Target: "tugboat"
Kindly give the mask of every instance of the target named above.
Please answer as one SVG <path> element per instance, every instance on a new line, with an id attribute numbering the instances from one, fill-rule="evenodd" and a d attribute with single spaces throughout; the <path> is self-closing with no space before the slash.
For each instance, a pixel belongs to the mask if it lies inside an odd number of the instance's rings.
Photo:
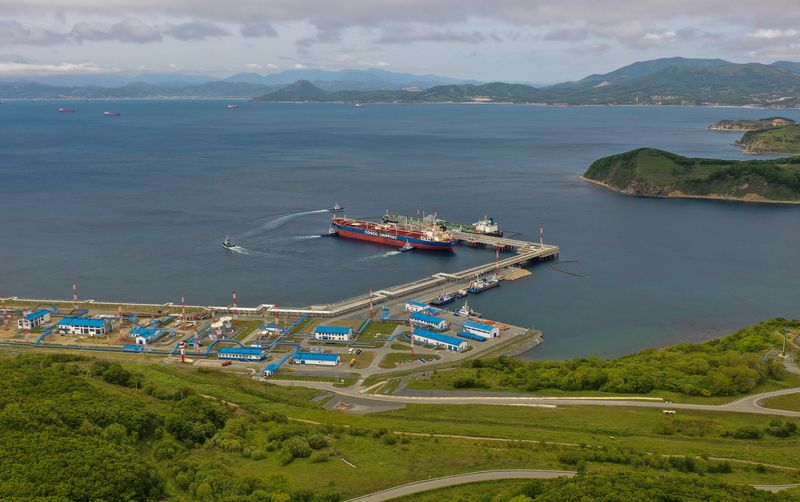
<path id="1" fill-rule="evenodd" d="M 459 299 L 468 296 L 468 292 L 469 293 L 467 289 L 461 289 L 454 293 L 455 298 Z"/>
<path id="2" fill-rule="evenodd" d="M 339 212 L 344 211 L 344 207 L 342 206 L 337 202 L 336 201 L 332 207 L 328 209 L 328 211 L 333 212 Z"/>
<path id="3" fill-rule="evenodd" d="M 239 107 L 239 105 L 233 104 L 228 104 L 227 107 L 227 109 L 231 109 L 231 110 L 240 108 Z"/>
<path id="4" fill-rule="evenodd" d="M 415 248 L 414 247 L 410 242 L 406 241 L 406 243 L 400 248 L 399 249 L 400 252 L 404 252 L 413 250 Z"/>
<path id="5" fill-rule="evenodd" d="M 475 311 L 470 307 L 469 308 L 468 302 L 465 301 L 464 305 L 461 306 L 458 310 L 454 311 L 454 315 L 458 316 L 469 317 L 481 317 L 481 314 Z"/>
<path id="6" fill-rule="evenodd" d="M 469 293 L 477 294 L 485 291 L 499 286 L 500 280 L 494 275 L 488 278 L 483 278 L 477 279 L 471 283 L 468 289 Z"/>
<path id="7" fill-rule="evenodd" d="M 236 247 L 236 246 L 229 236 L 226 236 L 225 240 L 222 243 L 223 246 L 228 249 L 232 249 Z"/>
<path id="8" fill-rule="evenodd" d="M 108 111 L 104 111 L 103 114 L 104 116 L 111 117 L 117 117 L 121 115 L 121 113 L 117 112 Z"/>
<path id="9" fill-rule="evenodd" d="M 75 113 L 76 111 L 75 109 L 59 108 L 58 107 L 58 112 L 61 113 Z"/>
<path id="10" fill-rule="evenodd" d="M 436 306 L 441 306 L 454 302 L 456 297 L 452 294 L 447 293 L 443 290 L 442 294 L 437 298 L 431 301 L 430 304 Z"/>

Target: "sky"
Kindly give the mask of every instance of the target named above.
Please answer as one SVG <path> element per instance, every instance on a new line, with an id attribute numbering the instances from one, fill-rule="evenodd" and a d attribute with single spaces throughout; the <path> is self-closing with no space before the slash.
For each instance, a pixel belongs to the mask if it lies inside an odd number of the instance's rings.
<path id="1" fill-rule="evenodd" d="M 0 77 L 87 74 L 191 73 L 220 77 L 244 71 L 265 74 L 294 68 L 349 69 L 375 68 L 421 74 L 430 73 L 474 80 L 547 83 L 578 79 L 592 73 L 603 73 L 635 61 L 673 56 L 722 58 L 737 62 L 800 61 L 800 0 L 372 0 L 0 0 Z"/>

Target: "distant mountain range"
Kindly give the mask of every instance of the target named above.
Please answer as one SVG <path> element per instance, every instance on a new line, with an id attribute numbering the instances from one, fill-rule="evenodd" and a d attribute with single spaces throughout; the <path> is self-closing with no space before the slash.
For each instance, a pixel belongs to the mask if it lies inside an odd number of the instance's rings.
<path id="1" fill-rule="evenodd" d="M 568 105 L 615 104 L 716 105 L 747 105 L 771 107 L 797 107 L 800 102 L 800 63 L 778 62 L 768 65 L 754 63 L 738 64 L 716 59 L 667 58 L 635 63 L 606 74 L 589 76 L 579 81 L 538 88 L 522 84 L 491 83 L 478 85 L 472 84 L 435 86 L 418 92 L 384 90 L 363 92 L 341 91 L 326 91 L 307 81 L 299 82 L 260 97 L 259 101 L 341 101 L 414 103 L 427 102 L 497 102 L 563 104 Z"/>
<path id="2" fill-rule="evenodd" d="M 250 98 L 269 93 L 299 80 L 307 80 L 322 89 L 332 91 L 347 89 L 360 91 L 379 90 L 398 90 L 406 88 L 423 89 L 439 85 L 466 84 L 478 82 L 435 75 L 418 75 L 386 71 L 377 69 L 332 71 L 308 69 L 297 69 L 266 75 L 255 73 L 239 73 L 223 79 L 200 75 L 170 74 L 147 74 L 132 76 L 110 75 L 27 77 L 23 79 L 0 79 L 0 98 L 51 98 L 70 97 L 90 99 L 95 98 L 191 97 L 239 97 Z"/>
<path id="3" fill-rule="evenodd" d="M 86 85 L 77 77 L 56 77 L 10 81 L 0 80 L 0 98 L 84 98 L 227 97 L 250 98 L 266 102 L 398 102 L 403 103 L 448 102 L 480 103 L 484 102 L 535 103 L 573 105 L 601 104 L 728 105 L 747 105 L 779 108 L 800 106 L 800 63 L 780 61 L 767 65 L 756 63 L 739 64 L 719 59 L 694 59 L 675 57 L 633 63 L 608 73 L 591 75 L 577 81 L 542 87 L 519 84 L 474 82 L 433 75 L 415 75 L 374 69 L 333 71 L 301 69 L 267 75 L 240 73 L 224 79 L 203 80 L 210 77 L 194 75 L 140 75 L 133 81 L 124 81 L 115 76 L 102 77 L 119 83 Z"/>

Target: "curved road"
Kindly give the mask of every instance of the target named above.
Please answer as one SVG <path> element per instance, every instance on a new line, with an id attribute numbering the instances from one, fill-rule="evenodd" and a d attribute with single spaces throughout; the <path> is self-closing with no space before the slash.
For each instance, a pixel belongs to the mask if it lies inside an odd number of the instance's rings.
<path id="1" fill-rule="evenodd" d="M 381 502 L 425 491 L 469 483 L 485 481 L 508 479 L 550 479 L 560 477 L 573 477 L 577 473 L 572 471 L 513 469 L 505 470 L 482 471 L 458 475 L 448 476 L 410 483 L 360 497 L 352 499 L 348 502 Z"/>
<path id="2" fill-rule="evenodd" d="M 602 406 L 641 407 L 748 413 L 774 415 L 789 417 L 800 417 L 800 411 L 794 411 L 766 408 L 759 405 L 762 400 L 772 397 L 796 393 L 800 393 L 800 387 L 766 392 L 749 396 L 724 404 L 718 405 L 679 403 L 668 403 L 656 398 L 561 397 L 509 395 L 459 395 L 457 391 L 443 391 L 439 396 L 415 396 L 372 394 L 363 391 L 369 389 L 342 388 L 334 387 L 331 383 L 325 382 L 275 380 L 270 382 L 280 385 L 297 385 L 332 392 L 341 396 L 360 400 L 409 404 L 471 404 L 516 405 L 545 407 L 587 405 Z M 791 372 L 800 374 L 800 368 L 792 362 L 785 360 L 786 369 Z"/>

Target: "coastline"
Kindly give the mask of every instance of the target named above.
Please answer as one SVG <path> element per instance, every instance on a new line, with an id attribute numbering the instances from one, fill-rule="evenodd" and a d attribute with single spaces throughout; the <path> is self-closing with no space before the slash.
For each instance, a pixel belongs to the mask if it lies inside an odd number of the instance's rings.
<path id="1" fill-rule="evenodd" d="M 686 199 L 735 202 L 761 204 L 790 205 L 800 205 L 800 201 L 787 201 L 773 200 L 762 198 L 748 198 L 725 196 L 719 194 L 705 195 L 696 195 L 684 194 L 680 192 L 672 192 L 668 195 L 664 196 L 631 194 L 613 187 L 603 182 L 587 178 L 579 174 L 579 178 L 584 181 L 600 186 L 619 194 L 635 197 L 651 198 L 656 199 Z"/>

